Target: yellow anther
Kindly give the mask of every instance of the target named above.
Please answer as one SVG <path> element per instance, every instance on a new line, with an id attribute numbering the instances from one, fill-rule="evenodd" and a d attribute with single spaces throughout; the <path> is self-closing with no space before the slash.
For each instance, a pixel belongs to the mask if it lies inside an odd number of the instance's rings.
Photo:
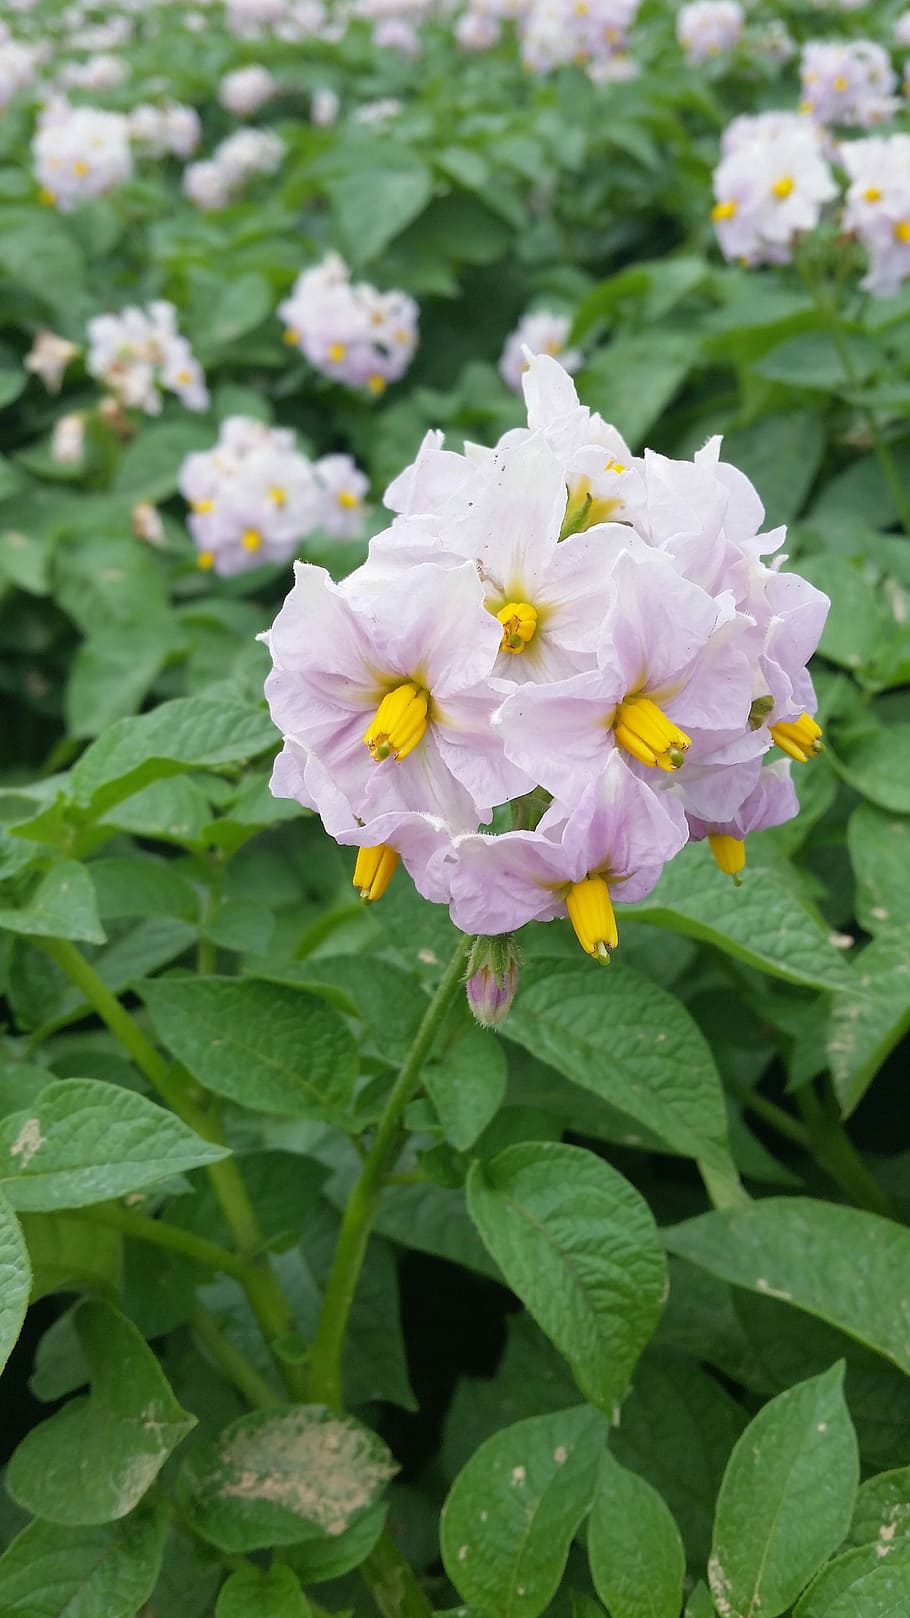
<path id="1" fill-rule="evenodd" d="M 840 93 L 845 93 L 849 86 L 849 82 L 846 76 L 839 75 L 833 79 L 833 86 L 834 90 Z"/>
<path id="2" fill-rule="evenodd" d="M 343 361 L 347 352 L 346 344 L 337 342 L 329 346 L 327 353 L 327 357 L 330 362 L 335 363 Z"/>
<path id="3" fill-rule="evenodd" d="M 300 338 L 300 334 L 296 329 L 288 327 L 283 331 L 283 342 L 289 346 L 296 346 L 299 342 Z"/>
<path id="4" fill-rule="evenodd" d="M 386 379 L 378 373 L 374 373 L 369 376 L 367 380 L 367 387 L 370 392 L 376 396 L 383 394 L 386 389 L 387 385 Z"/>
<path id="5" fill-rule="evenodd" d="M 85 177 L 89 172 L 89 165 L 83 160 L 78 159 L 72 162 L 72 171 L 75 176 L 80 177 Z"/>
<path id="6" fill-rule="evenodd" d="M 690 737 L 666 717 L 662 709 L 648 697 L 640 695 L 626 697 L 619 706 L 614 721 L 614 731 L 617 743 L 641 763 L 670 772 L 679 769 L 691 744 Z"/>
<path id="7" fill-rule="evenodd" d="M 399 761 L 414 750 L 426 732 L 429 700 L 426 692 L 412 682 L 405 682 L 383 698 L 363 737 L 374 761 L 381 762 L 391 757 Z"/>
<path id="8" fill-rule="evenodd" d="M 282 486 L 271 486 L 268 491 L 269 497 L 276 506 L 282 507 L 286 504 L 287 498 L 287 492 Z"/>
<path id="9" fill-rule="evenodd" d="M 409 331 L 403 328 L 398 328 L 393 334 L 393 340 L 400 345 L 406 345 L 411 339 L 411 335 Z"/>
<path id="10" fill-rule="evenodd" d="M 814 110 L 814 102 L 808 98 L 799 103 L 798 111 L 803 114 L 811 114 Z"/>
<path id="11" fill-rule="evenodd" d="M 865 190 L 863 194 L 863 200 L 869 203 L 874 203 L 880 201 L 882 197 L 882 192 L 880 188 L 872 186 Z"/>
<path id="12" fill-rule="evenodd" d="M 208 571 L 214 567 L 215 556 L 213 551 L 206 549 L 199 552 L 197 558 L 197 564 L 200 569 Z"/>
<path id="13" fill-rule="evenodd" d="M 215 503 L 213 499 L 209 498 L 205 498 L 191 502 L 191 509 L 193 513 L 203 515 L 210 514 L 214 509 Z"/>
<path id="14" fill-rule="evenodd" d="M 563 344 L 559 339 L 551 338 L 545 343 L 543 352 L 552 357 L 558 356 L 563 350 Z"/>
<path id="15" fill-rule="evenodd" d="M 39 200 L 42 205 L 47 206 L 53 206 L 56 201 L 56 196 L 54 192 L 44 186 L 39 192 Z"/>
<path id="16" fill-rule="evenodd" d="M 495 615 L 504 628 L 500 649 L 511 654 L 521 654 L 535 634 L 538 624 L 538 613 L 534 606 L 526 602 L 518 602 L 510 601 Z"/>
<path id="17" fill-rule="evenodd" d="M 354 509 L 358 507 L 360 503 L 359 497 L 353 492 L 346 490 L 340 490 L 337 495 L 337 502 L 343 509 Z"/>
<path id="18" fill-rule="evenodd" d="M 712 221 L 717 222 L 725 221 L 733 218 L 737 211 L 737 203 L 732 200 L 718 202 L 714 205 L 711 211 L 711 217 Z"/>
<path id="19" fill-rule="evenodd" d="M 193 380 L 192 373 L 187 370 L 182 370 L 176 374 L 175 381 L 180 386 L 187 386 L 191 384 Z"/>
<path id="20" fill-rule="evenodd" d="M 713 833 L 708 836 L 709 846 L 716 862 L 722 872 L 737 879 L 744 866 L 746 861 L 744 840 L 720 833 Z"/>
<path id="21" fill-rule="evenodd" d="M 910 242 L 910 221 L 903 220 L 896 223 L 894 227 L 894 237 L 898 242 L 905 243 Z"/>
<path id="22" fill-rule="evenodd" d="M 353 877 L 353 885 L 358 889 L 362 902 L 374 902 L 382 897 L 389 885 L 399 862 L 399 854 L 387 845 L 381 844 L 377 846 L 360 848 L 357 855 Z"/>
<path id="23" fill-rule="evenodd" d="M 579 942 L 587 954 L 604 962 L 609 961 L 610 953 L 618 944 L 618 932 L 607 882 L 602 876 L 591 875 L 573 884 L 565 899 L 567 913 Z"/>
<path id="24" fill-rule="evenodd" d="M 262 535 L 257 529 L 249 528 L 242 533 L 242 544 L 245 550 L 252 553 L 256 552 L 262 547 L 263 541 Z"/>
<path id="25" fill-rule="evenodd" d="M 772 192 L 775 197 L 780 200 L 785 200 L 792 194 L 795 186 L 795 182 L 792 176 L 783 176 L 772 185 Z"/>
<path id="26" fill-rule="evenodd" d="M 778 747 L 796 761 L 804 763 L 823 750 L 821 741 L 822 729 L 812 717 L 804 712 L 797 720 L 774 723 L 770 728 L 772 738 Z"/>

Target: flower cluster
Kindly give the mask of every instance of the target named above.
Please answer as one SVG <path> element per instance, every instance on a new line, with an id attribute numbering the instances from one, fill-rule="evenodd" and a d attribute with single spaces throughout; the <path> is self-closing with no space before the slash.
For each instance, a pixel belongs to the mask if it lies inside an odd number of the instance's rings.
<path id="1" fill-rule="evenodd" d="M 0 36 L 0 109 L 4 108 L 20 91 L 30 88 L 34 82 L 36 70 L 35 53 L 32 48 L 9 37 Z"/>
<path id="2" fill-rule="evenodd" d="M 161 106 L 149 103 L 138 104 L 128 115 L 129 138 L 148 155 L 155 158 L 170 155 L 187 158 L 197 149 L 201 138 L 201 123 L 195 108 L 181 103 L 169 102 Z"/>
<path id="3" fill-rule="evenodd" d="M 291 556 L 309 533 L 319 529 L 339 539 L 357 537 L 362 525 L 362 502 L 369 483 L 348 455 L 329 455 L 313 463 L 296 448 L 293 432 L 237 416 L 222 423 L 217 444 L 209 451 L 190 454 L 182 465 L 178 487 L 191 508 L 189 527 L 198 549 L 199 565 L 225 575 L 237 574 L 265 562 L 281 562 Z"/>
<path id="4" fill-rule="evenodd" d="M 293 42 L 316 36 L 328 37 L 327 11 L 321 0 L 226 0 L 226 19 L 228 30 L 237 37 L 257 39 L 272 36 L 289 42 Z"/>
<path id="5" fill-rule="evenodd" d="M 243 129 L 235 132 L 216 147 L 210 159 L 189 164 L 183 173 L 183 190 L 192 202 L 203 211 L 219 211 L 238 196 L 252 176 L 274 172 L 286 154 L 282 139 L 271 130 Z"/>
<path id="6" fill-rule="evenodd" d="M 843 219 L 844 229 L 856 235 L 868 253 L 870 265 L 863 287 L 879 296 L 892 296 L 910 275 L 910 135 L 902 133 L 886 137 L 870 137 L 843 144 L 840 156 L 850 180 Z"/>
<path id="7" fill-rule="evenodd" d="M 515 330 L 507 337 L 499 362 L 499 371 L 508 387 L 517 393 L 521 392 L 522 378 L 528 367 L 527 352 L 532 355 L 543 353 L 559 359 L 562 367 L 572 375 L 578 370 L 582 362 L 581 350 L 566 347 L 572 322 L 568 316 L 545 310 L 537 310 L 524 315 Z"/>
<path id="8" fill-rule="evenodd" d="M 45 200 L 67 213 L 82 202 L 108 193 L 129 179 L 132 173 L 132 158 L 127 120 L 120 115 L 88 107 L 73 108 L 63 101 L 54 101 L 43 111 L 32 145 L 35 172 Z"/>
<path id="9" fill-rule="evenodd" d="M 744 25 L 744 12 L 736 0 L 693 0 L 683 6 L 677 16 L 677 38 L 690 64 L 699 65 L 734 48 L 741 38 Z"/>
<path id="10" fill-rule="evenodd" d="M 381 292 L 367 283 L 351 283 L 349 268 L 338 253 L 330 253 L 318 264 L 300 274 L 288 299 L 279 306 L 278 314 L 285 324 L 285 342 L 301 351 L 314 368 L 332 380 L 379 395 L 389 383 L 400 379 L 408 368 L 417 346 L 418 306 L 402 291 Z"/>
<path id="11" fill-rule="evenodd" d="M 823 205 L 837 195 L 837 186 L 824 154 L 822 134 L 810 118 L 785 112 L 735 118 L 724 134 L 721 161 L 713 176 L 715 200 L 712 215 L 723 256 L 751 265 L 789 262 L 797 237 L 816 228 Z"/>
<path id="12" fill-rule="evenodd" d="M 628 32 L 637 14 L 641 0 L 531 0 L 520 19 L 522 63 L 530 70 L 543 73 L 570 61 L 585 67 L 590 77 L 600 82 L 631 76 L 637 69 L 627 53 Z"/>
<path id="13" fill-rule="evenodd" d="M 822 124 L 867 128 L 880 124 L 892 116 L 899 104 L 894 94 L 897 81 L 887 51 L 873 41 L 813 41 L 805 45 L 801 58 L 802 109 Z"/>
<path id="14" fill-rule="evenodd" d="M 124 83 L 129 73 L 129 67 L 119 57 L 104 53 L 90 56 L 86 61 L 66 63 L 60 70 L 57 81 L 61 88 L 85 90 L 93 93 L 106 92 L 117 88 Z"/>
<path id="15" fill-rule="evenodd" d="M 567 914 L 585 951 L 603 961 L 619 941 L 613 903 L 644 897 L 689 838 L 708 837 L 721 868 L 736 875 L 744 863 L 744 836 L 796 812 L 788 760 L 807 761 L 821 745 L 808 664 L 825 620 L 828 600 L 802 578 L 766 561 L 783 542 L 784 530 L 762 535 L 763 508 L 749 479 L 721 459 L 714 439 L 690 461 L 632 455 L 615 428 L 579 405 L 571 379 L 552 357 L 530 357 L 524 380 L 529 426 L 506 434 L 494 450 L 448 451 L 434 433 L 385 496 L 395 520 L 371 542 L 367 563 L 338 585 L 320 567 L 298 565 L 293 588 L 267 636 L 274 667 L 265 686 L 273 719 L 285 737 L 271 789 L 317 811 L 336 840 L 359 847 L 353 880 L 366 899 L 380 897 L 400 857 L 423 895 L 448 905 L 458 928 L 491 936 Z M 493 1020 L 511 968 L 504 959 L 475 989 L 481 1013 Z M 762 759 L 776 745 L 787 756 L 768 769 Z"/>
<path id="16" fill-rule="evenodd" d="M 259 64 L 251 64 L 228 73 L 221 81 L 218 90 L 218 99 L 226 110 L 239 117 L 249 117 L 276 94 L 277 86 L 274 77 L 267 68 Z"/>
<path id="17" fill-rule="evenodd" d="M 91 319 L 88 324 L 89 343 L 86 364 L 89 374 L 103 382 L 118 405 L 141 410 L 147 414 L 158 414 L 162 406 L 162 389 L 175 394 L 188 409 L 198 411 L 208 408 L 209 397 L 202 371 L 187 341 L 177 331 L 177 314 L 173 304 L 157 300 L 144 309 L 129 307 L 116 314 L 107 314 Z"/>

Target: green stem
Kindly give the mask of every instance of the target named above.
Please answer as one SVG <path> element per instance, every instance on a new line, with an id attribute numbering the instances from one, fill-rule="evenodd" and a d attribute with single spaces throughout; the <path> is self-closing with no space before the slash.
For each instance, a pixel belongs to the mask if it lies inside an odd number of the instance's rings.
<path id="1" fill-rule="evenodd" d="M 341 1359 L 344 1337 L 371 1230 L 377 1212 L 384 1178 L 396 1157 L 401 1117 L 419 1082 L 424 1063 L 443 1020 L 461 984 L 471 939 L 462 934 L 453 956 L 424 1015 L 406 1059 L 384 1108 L 370 1149 L 367 1154 L 345 1210 L 309 1362 L 307 1384 L 309 1399 L 341 1408 Z"/>
<path id="2" fill-rule="evenodd" d="M 242 1258 L 217 1244 L 165 1221 L 124 1208 L 116 1204 L 92 1206 L 80 1211 L 80 1216 L 88 1221 L 118 1230 L 128 1238 L 137 1240 L 174 1252 L 211 1271 L 231 1276 L 242 1284 L 246 1284 L 248 1265 Z"/>
<path id="3" fill-rule="evenodd" d="M 432 1618 L 433 1609 L 413 1571 L 386 1529 L 370 1554 L 358 1570 L 383 1618 Z"/>
<path id="4" fill-rule="evenodd" d="M 809 1133 L 805 1127 L 786 1110 L 754 1090 L 737 1087 L 734 1092 L 743 1107 L 770 1125 L 778 1133 L 803 1149 L 808 1151 L 810 1147 Z"/>
<path id="5" fill-rule="evenodd" d="M 78 987 L 102 1021 L 110 1028 L 136 1065 L 176 1114 L 203 1138 L 221 1145 L 225 1139 L 216 1118 L 190 1098 L 166 1059 L 160 1055 L 133 1018 L 78 949 L 69 941 L 46 938 L 39 943 Z M 242 1283 L 250 1305 L 269 1346 L 293 1328 L 289 1306 L 275 1272 L 261 1251 L 263 1244 L 255 1213 L 235 1159 L 228 1158 L 207 1166 L 207 1172 L 241 1258 L 245 1260 Z M 291 1394 L 301 1398 L 304 1384 L 303 1366 L 284 1362 L 275 1356 Z"/>
<path id="6" fill-rule="evenodd" d="M 870 435 L 873 447 L 885 482 L 891 495 L 897 515 L 906 534 L 910 535 L 910 507 L 889 444 L 881 433 L 872 410 L 860 404 L 859 409 Z M 859 390 L 861 385 L 839 317 L 836 305 L 829 300 L 817 285 L 804 259 L 797 254 L 797 263 L 804 283 L 826 321 L 846 378 L 851 389 Z"/>
<path id="7" fill-rule="evenodd" d="M 200 1303 L 194 1302 L 190 1318 L 190 1324 L 195 1334 L 214 1362 L 254 1409 L 266 1409 L 279 1407 L 281 1400 L 267 1381 L 241 1351 L 225 1336 L 213 1315 Z"/>
<path id="8" fill-rule="evenodd" d="M 819 1165 L 846 1194 L 856 1206 L 886 1218 L 897 1219 L 897 1214 L 889 1198 L 877 1183 L 863 1160 L 854 1147 L 834 1106 L 822 1104 L 813 1086 L 809 1085 L 798 1092 L 797 1099 L 806 1127 L 812 1153 Z"/>

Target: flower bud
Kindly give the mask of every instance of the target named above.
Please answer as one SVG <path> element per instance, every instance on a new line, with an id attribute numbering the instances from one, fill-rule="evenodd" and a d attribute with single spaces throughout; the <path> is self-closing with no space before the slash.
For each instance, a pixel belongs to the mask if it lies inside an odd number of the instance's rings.
<path id="1" fill-rule="evenodd" d="M 481 936 L 475 939 L 469 958 L 465 979 L 468 1004 L 475 1019 L 482 1026 L 490 1028 L 501 1025 L 508 1015 L 518 986 L 519 970 L 519 958 L 513 934 L 503 934 L 490 937 Z"/>

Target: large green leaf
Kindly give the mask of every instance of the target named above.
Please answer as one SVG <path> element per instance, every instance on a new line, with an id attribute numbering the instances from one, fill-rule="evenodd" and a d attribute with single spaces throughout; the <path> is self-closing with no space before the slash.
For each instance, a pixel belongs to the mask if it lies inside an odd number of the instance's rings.
<path id="1" fill-rule="evenodd" d="M 874 1545 L 881 1554 L 898 1539 L 910 1539 L 910 1466 L 881 1473 L 867 1480 L 860 1489 L 849 1536 L 849 1543 L 855 1546 Z"/>
<path id="2" fill-rule="evenodd" d="M 837 1557 L 822 1569 L 794 1608 L 794 1618 L 904 1618 L 910 1602 L 910 1540 L 872 1544 L 852 1549 Z"/>
<path id="3" fill-rule="evenodd" d="M 682 1541 L 671 1513 L 660 1495 L 645 1479 L 626 1469 L 608 1452 L 602 1457 L 588 1530 L 588 1553 L 594 1585 L 613 1618 L 677 1618 L 681 1607 L 686 1560 Z"/>
<path id="4" fill-rule="evenodd" d="M 857 957 L 855 989 L 848 995 L 836 997 L 831 1009 L 827 1046 L 833 1085 L 843 1113 L 847 1116 L 859 1102 L 882 1064 L 910 1028 L 910 922 L 881 932 Z"/>
<path id="5" fill-rule="evenodd" d="M 478 1028 L 470 1030 L 443 1053 L 439 1060 L 427 1063 L 424 1072 L 424 1084 L 440 1120 L 445 1138 L 458 1150 L 467 1152 L 496 1114 L 505 1094 L 507 1078 L 506 1062 L 502 1047 L 494 1034 Z"/>
<path id="6" fill-rule="evenodd" d="M 6 1363 L 19 1335 L 29 1301 L 31 1276 L 28 1252 L 22 1230 L 6 1199 L 0 1195 L 0 1371 Z"/>
<path id="7" fill-rule="evenodd" d="M 543 1142 L 510 1147 L 491 1160 L 473 1165 L 467 1184 L 468 1208 L 504 1277 L 571 1365 L 581 1390 L 595 1404 L 609 1413 L 618 1405 L 638 1357 L 657 1324 L 666 1288 L 665 1262 L 650 1209 L 633 1187 L 603 1160 L 574 1146 Z"/>
<path id="8" fill-rule="evenodd" d="M 690 846 L 669 865 L 649 898 L 621 912 L 660 926 L 669 927 L 706 942 L 760 970 L 796 984 L 825 989 L 844 989 L 850 985 L 850 968 L 815 915 L 797 897 L 772 870 L 747 864 L 740 887 L 736 887 L 718 868 L 705 842 Z"/>
<path id="9" fill-rule="evenodd" d="M 751 1422 L 733 1450 L 718 1498 L 709 1580 L 717 1611 L 729 1618 L 774 1618 L 789 1607 L 814 1573 L 840 1545 L 849 1526 L 857 1491 L 859 1466 L 855 1435 L 843 1396 L 843 1362 L 822 1375 L 796 1385 L 768 1403 Z"/>
<path id="10" fill-rule="evenodd" d="M 742 1209 L 706 1214 L 664 1232 L 669 1249 L 732 1284 L 775 1297 L 833 1324 L 910 1373 L 910 1353 L 904 1304 L 895 1280 L 910 1268 L 910 1230 L 875 1215 L 844 1206 L 795 1197 L 765 1199 Z"/>
<path id="11" fill-rule="evenodd" d="M 216 1161 L 228 1155 L 226 1149 L 204 1141 L 174 1115 L 140 1095 L 114 1085 L 90 1079 L 70 1079 L 49 1084 L 33 1104 L 0 1121 L 0 1184 L 13 1207 L 36 1212 L 84 1206 L 137 1191 L 175 1174 Z"/>
<path id="12" fill-rule="evenodd" d="M 0 928 L 24 936 L 40 936 L 99 944 L 105 942 L 105 934 L 98 916 L 95 894 L 91 878 L 86 868 L 74 861 L 66 860 L 54 865 L 41 880 L 25 906 L 21 910 L 0 909 Z"/>
<path id="13" fill-rule="evenodd" d="M 696 333 L 669 327 L 655 327 L 643 332 L 621 333 L 605 348 L 596 353 L 579 376 L 578 385 L 581 399 L 619 425 L 627 441 L 634 447 L 641 445 L 651 427 L 681 387 L 698 355 L 699 339 Z M 646 375 L 647 387 L 641 384 Z"/>
<path id="14" fill-rule="evenodd" d="M 452 1583 L 479 1618 L 534 1618 L 544 1610 L 559 1586 L 572 1539 L 591 1504 L 607 1430 L 606 1420 L 586 1406 L 528 1419 L 500 1431 L 482 1445 L 456 1479 L 442 1512 L 441 1539 L 443 1561 Z"/>
<path id="15" fill-rule="evenodd" d="M 360 161 L 331 179 L 327 188 L 346 250 L 355 263 L 365 265 L 373 259 L 421 213 L 431 198 L 433 189 L 431 172 L 417 157 L 400 148 L 384 153 L 381 166 L 373 166 L 360 155 Z"/>
<path id="16" fill-rule="evenodd" d="M 646 1128 L 671 1151 L 724 1165 L 726 1161 L 726 1113 L 720 1083 L 709 1046 L 692 1018 L 675 997 L 635 971 L 613 965 L 599 971 L 586 961 L 549 960 L 530 963 L 523 971 L 519 992 L 503 1032 L 580 1086 L 591 1091 Z"/>
<path id="17" fill-rule="evenodd" d="M 162 1560 L 168 1517 L 163 1507 L 152 1513 L 142 1511 L 120 1522 L 93 1528 L 68 1528 L 37 1520 L 24 1529 L 0 1558 L 0 1609 L 6 1618 L 102 1618 L 134 1618 L 155 1587 Z"/>
<path id="18" fill-rule="evenodd" d="M 208 1088 L 222 1096 L 262 1112 L 335 1121 L 343 1119 L 352 1097 L 358 1067 L 355 1042 L 341 1016 L 316 995 L 260 981 L 230 978 L 158 980 L 145 983 L 141 991 L 163 1043 Z"/>
<path id="19" fill-rule="evenodd" d="M 6 1487 L 16 1502 L 47 1521 L 70 1527 L 93 1526 L 118 1520 L 131 1512 L 151 1486 L 171 1452 L 195 1424 L 195 1418 L 180 1407 L 155 1357 L 134 1324 L 107 1303 L 90 1299 L 77 1307 L 75 1325 L 91 1381 L 91 1395 L 77 1398 L 30 1431 L 13 1454 L 6 1472 Z"/>
<path id="20" fill-rule="evenodd" d="M 224 1552 L 239 1553 L 274 1545 L 290 1545 L 309 1539 L 337 1538 L 373 1506 L 397 1468 L 387 1448 L 377 1436 L 352 1418 L 319 1405 L 303 1405 L 257 1412 L 239 1419 L 223 1430 L 211 1443 L 197 1446 L 183 1465 L 178 1486 L 182 1507 L 196 1531 Z"/>
<path id="21" fill-rule="evenodd" d="M 861 804 L 850 816 L 847 828 L 850 857 L 857 883 L 856 904 L 857 919 L 866 930 L 873 934 L 892 926 L 910 922 L 910 820 L 878 809 L 869 804 Z"/>
<path id="22" fill-rule="evenodd" d="M 215 1618 L 309 1618 L 312 1610 L 301 1589 L 296 1575 L 289 1566 L 275 1563 L 267 1571 L 248 1565 L 232 1573 L 220 1591 L 215 1609 Z"/>

